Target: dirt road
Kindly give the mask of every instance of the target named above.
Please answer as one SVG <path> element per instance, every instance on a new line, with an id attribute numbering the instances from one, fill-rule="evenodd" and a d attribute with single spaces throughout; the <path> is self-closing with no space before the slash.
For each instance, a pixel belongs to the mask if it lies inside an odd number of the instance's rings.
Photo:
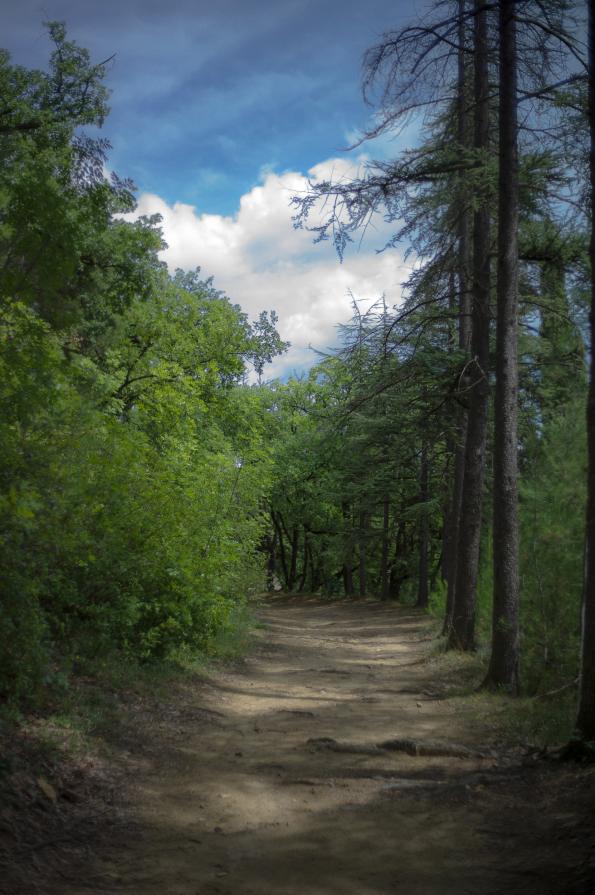
<path id="1" fill-rule="evenodd" d="M 215 673 L 177 713 L 163 715 L 155 729 L 143 731 L 144 745 L 127 757 L 136 776 L 132 792 L 135 821 L 108 852 L 91 861 L 79 884 L 61 886 L 63 895 L 122 892 L 143 895 L 420 895 L 589 892 L 589 868 L 582 839 L 573 852 L 559 832 L 569 822 L 577 830 L 583 822 L 561 805 L 548 805 L 548 775 L 560 770 L 525 768 L 520 761 L 493 754 L 461 700 L 438 699 L 435 667 L 425 661 L 429 649 L 427 620 L 413 610 L 379 604 L 287 599 L 275 601 L 260 611 L 259 645 L 238 671 Z M 425 743 L 467 746 L 455 755 L 407 754 L 406 738 Z"/>

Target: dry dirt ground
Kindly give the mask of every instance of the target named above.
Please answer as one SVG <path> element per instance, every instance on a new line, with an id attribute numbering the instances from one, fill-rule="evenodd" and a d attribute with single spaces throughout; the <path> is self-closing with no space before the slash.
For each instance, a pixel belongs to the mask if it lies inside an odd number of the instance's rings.
<path id="1" fill-rule="evenodd" d="M 426 661 L 431 646 L 427 619 L 414 610 L 368 602 L 325 602 L 312 598 L 271 600 L 258 613 L 262 623 L 256 647 L 237 668 L 214 672 L 185 699 L 146 718 L 137 715 L 135 730 L 119 744 L 120 775 L 127 778 L 128 819 L 111 841 L 88 851 L 84 862 L 61 869 L 60 882 L 51 891 L 61 895 L 269 895 L 515 895 L 586 895 L 595 893 L 594 772 L 530 759 L 490 743 L 488 729 L 473 715 L 473 701 L 445 698 L 435 663 Z"/>

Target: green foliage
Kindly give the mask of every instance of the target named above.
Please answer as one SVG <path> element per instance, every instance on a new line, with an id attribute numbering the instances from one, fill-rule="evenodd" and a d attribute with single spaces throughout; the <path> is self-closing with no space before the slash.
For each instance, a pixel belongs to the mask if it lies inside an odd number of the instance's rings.
<path id="1" fill-rule="evenodd" d="M 418 349 L 413 357 L 407 330 L 390 319 L 386 304 L 381 300 L 363 316 L 354 303 L 354 318 L 343 330 L 343 348 L 336 356 L 326 358 L 300 381 L 293 380 L 275 391 L 280 432 L 275 439 L 275 463 L 271 501 L 273 532 L 268 545 L 275 574 L 286 590 L 312 590 L 330 594 L 356 593 L 415 602 L 419 545 L 423 526 L 427 523 L 427 547 L 432 576 L 436 577 L 443 497 L 441 482 L 444 469 L 443 416 L 428 416 L 423 408 L 430 395 L 436 399 L 436 381 L 449 371 L 441 334 L 434 342 L 417 337 Z M 420 493 L 421 456 L 426 453 L 430 490 L 425 494 Z"/>
<path id="2" fill-rule="evenodd" d="M 240 461 L 233 443 L 209 417 L 200 393 L 191 419 L 188 391 L 184 393 L 186 413 L 177 412 L 171 382 L 162 394 L 152 388 L 147 410 L 141 402 L 129 424 L 111 412 L 91 406 L 72 381 L 72 364 L 64 359 L 56 336 L 28 309 L 15 305 L 3 318 L 1 447 L 5 460 L 1 501 L 2 537 L 2 640 L 7 646 L 0 670 L 5 689 L 14 693 L 17 679 L 27 691 L 57 650 L 71 661 L 118 647 L 138 656 L 166 655 L 183 645 L 205 649 L 210 637 L 228 624 L 231 608 L 243 596 L 247 580 L 254 586 L 262 524 L 260 501 L 268 480 L 266 456 Z"/>
<path id="3" fill-rule="evenodd" d="M 531 474 L 523 480 L 521 490 L 521 546 L 522 624 L 524 647 L 523 674 L 526 685 L 531 692 L 570 682 L 575 678 L 579 645 L 584 537 L 584 510 L 586 498 L 586 438 L 583 401 L 576 400 L 558 413 L 549 423 Z"/>
<path id="4" fill-rule="evenodd" d="M 548 425 L 536 443 L 531 461 L 520 482 L 520 602 L 522 651 L 521 674 L 523 692 L 532 695 L 569 685 L 575 680 L 580 639 L 580 608 L 583 582 L 584 512 L 586 497 L 586 441 L 584 407 L 582 400 L 577 398 L 548 419 Z M 491 530 L 486 526 L 482 540 L 481 562 L 477 592 L 477 628 L 480 652 L 484 652 L 490 638 L 493 580 L 493 560 L 491 548 Z M 542 723 L 541 716 L 548 711 L 535 711 L 536 730 Z"/>
<path id="5" fill-rule="evenodd" d="M 262 587 L 260 544 L 265 523 L 263 504 L 270 485 L 271 455 L 265 440 L 267 390 L 245 385 L 247 364 L 263 364 L 285 347 L 276 333 L 274 311 L 251 325 L 242 311 L 195 272 L 170 278 L 156 254 L 163 244 L 155 218 L 126 223 L 114 215 L 134 207 L 129 184 L 102 174 L 106 143 L 87 139 L 76 129 L 83 124 L 100 124 L 106 112 L 103 66 L 93 66 L 86 52 L 67 40 L 63 26 L 52 25 L 49 32 L 56 47 L 48 74 L 14 68 L 3 54 L 0 75 L 13 106 L 0 131 L 0 451 L 4 460 L 0 474 L 0 697 L 14 705 L 67 686 L 70 669 L 84 671 L 117 654 L 136 663 L 212 652 L 222 639 L 231 644 L 236 630 L 246 628 L 245 597 Z"/>
<path id="6" fill-rule="evenodd" d="M 50 690 L 68 693 L 70 670 L 84 671 L 110 663 L 156 664 L 235 652 L 248 641 L 248 596 L 262 588 L 264 553 L 268 556 L 268 585 L 333 594 L 358 592 L 422 604 L 419 568 L 428 565 L 431 611 L 444 613 L 446 591 L 440 559 L 447 540 L 450 482 L 461 407 L 468 401 L 465 352 L 456 346 L 458 173 L 461 151 L 437 118 L 425 150 L 349 184 L 319 184 L 318 196 L 334 196 L 332 217 L 317 230 L 319 238 L 334 237 L 340 252 L 375 207 L 403 223 L 393 240 L 406 239 L 417 257 L 398 313 L 383 300 L 343 328 L 343 347 L 301 379 L 262 386 L 264 365 L 288 346 L 277 335 L 275 311 L 263 311 L 253 322 L 197 270 L 169 275 L 158 254 L 163 245 L 158 218 L 121 219 L 134 208 L 133 184 L 104 174 L 109 143 L 83 134 L 83 126 L 100 127 L 107 113 L 106 64 L 93 65 L 87 52 L 68 40 L 64 25 L 48 25 L 54 47 L 48 72 L 23 70 L 0 53 L 0 84 L 5 102 L 0 131 L 0 559 L 0 696 L 13 708 Z M 584 232 L 557 223 L 544 197 L 557 165 L 542 151 L 523 157 L 521 324 L 521 553 L 523 684 L 527 693 L 545 692 L 574 680 L 578 648 L 584 501 L 584 342 L 581 332 L 581 296 L 587 279 Z M 493 579 L 487 499 L 477 607 L 479 642 L 489 640 Z M 464 192 L 471 211 L 479 195 L 495 193 L 496 161 L 469 153 Z M 301 202 L 304 221 L 317 196 Z M 249 369 L 260 385 L 247 386 Z"/>

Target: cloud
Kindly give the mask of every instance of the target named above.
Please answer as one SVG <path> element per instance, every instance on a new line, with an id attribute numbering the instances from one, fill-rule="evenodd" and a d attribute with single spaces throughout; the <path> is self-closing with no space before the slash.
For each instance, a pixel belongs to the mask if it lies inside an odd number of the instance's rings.
<path id="1" fill-rule="evenodd" d="M 158 195 L 146 193 L 140 196 L 136 214 L 161 214 L 165 241 L 169 245 L 162 255 L 172 272 L 175 268 L 192 269 L 199 265 L 204 275 L 214 275 L 216 287 L 222 289 L 253 318 L 263 309 L 275 309 L 279 316 L 279 328 L 283 338 L 291 341 L 292 347 L 286 356 L 277 360 L 267 374 L 272 377 L 308 367 L 317 359 L 309 346 L 324 350 L 337 344 L 337 325 L 350 320 L 352 296 L 364 304 L 374 302 L 384 294 L 390 306 L 401 301 L 401 283 L 406 279 L 408 271 L 401 255 L 395 249 L 379 254 L 375 250 L 383 245 L 390 230 L 380 221 L 368 234 L 365 245 L 350 252 L 341 265 L 329 243 L 313 245 L 311 233 L 293 228 L 289 203 L 292 196 L 307 191 L 309 180 L 352 178 L 363 160 L 330 159 L 329 160 L 314 167 L 306 175 L 296 172 L 264 172 L 260 183 L 241 197 L 237 212 L 232 216 L 201 213 L 194 206 L 178 202 L 170 205 Z"/>

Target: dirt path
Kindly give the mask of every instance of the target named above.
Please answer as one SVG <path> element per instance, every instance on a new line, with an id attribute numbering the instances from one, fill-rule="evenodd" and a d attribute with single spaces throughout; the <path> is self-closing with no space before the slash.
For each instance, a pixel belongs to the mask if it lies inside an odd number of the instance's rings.
<path id="1" fill-rule="evenodd" d="M 476 727 L 451 700 L 437 699 L 431 667 L 424 661 L 428 648 L 428 622 L 415 611 L 367 603 L 324 603 L 313 600 L 278 600 L 258 613 L 266 628 L 259 632 L 259 645 L 239 671 L 215 674 L 196 694 L 195 703 L 153 732 L 159 749 L 148 738 L 140 756 L 128 756 L 136 770 L 134 823 L 109 853 L 89 864 L 88 875 L 75 886 L 61 885 L 63 895 L 122 892 L 137 895 L 315 895 L 423 895 L 588 892 L 584 868 L 573 884 L 559 854 L 573 866 L 578 861 L 555 836 L 570 815 L 557 805 L 547 812 L 547 771 L 502 765 L 501 757 L 411 755 L 376 746 L 394 738 L 462 744 L 473 750 L 480 746 Z"/>

